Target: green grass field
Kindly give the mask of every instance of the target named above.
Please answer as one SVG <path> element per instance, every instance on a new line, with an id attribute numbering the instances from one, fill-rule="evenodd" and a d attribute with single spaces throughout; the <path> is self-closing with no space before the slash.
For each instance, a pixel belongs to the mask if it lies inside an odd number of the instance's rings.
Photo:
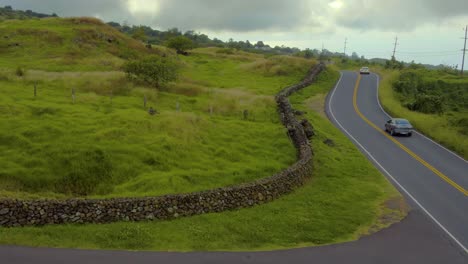
<path id="1" fill-rule="evenodd" d="M 181 69 L 179 80 L 158 90 L 129 82 L 119 68 L 126 59 L 120 51 L 131 50 L 132 56 L 144 56 L 152 52 L 172 53 L 162 47 L 154 47 L 152 51 L 141 48 L 141 44 L 93 20 L 81 19 L 70 20 L 46 19 L 42 20 L 8 21 L 0 23 L 0 31 L 21 40 L 20 49 L 14 51 L 19 60 L 9 53 L 11 48 L 0 43 L 0 161 L 0 197 L 16 198 L 133 197 L 197 191 L 251 181 L 274 174 L 294 163 L 296 152 L 279 121 L 274 96 L 279 90 L 302 79 L 315 61 L 294 57 L 280 56 L 266 57 L 261 55 L 215 48 L 194 49 L 189 56 L 176 56 Z M 302 188 L 269 204 L 224 213 L 203 215 L 169 221 L 10 228 L 0 228 L 0 244 L 13 245 L 114 249 L 189 251 L 194 250 L 250 250 L 273 249 L 327 244 L 353 240 L 399 221 L 405 214 L 405 206 L 400 195 L 343 134 L 321 114 L 326 93 L 332 88 L 338 77 L 338 72 L 331 68 L 319 75 L 318 82 L 290 98 L 295 107 L 306 112 L 317 133 L 313 141 L 315 172 L 310 181 Z M 32 41 L 37 31 L 53 31 L 62 41 L 61 45 L 33 45 Z M 75 40 L 89 30 L 94 30 L 87 41 L 93 45 L 75 46 Z M 143 106 L 143 96 L 147 97 L 147 107 L 154 107 L 159 113 L 151 117 Z M 102 36 L 107 34 L 119 39 L 118 50 Z M 62 59 L 73 49 L 79 49 L 75 60 Z M 116 62 L 103 67 L 96 65 L 97 58 Z M 20 78 L 14 73 L 19 66 L 25 69 L 26 75 Z M 322 142 L 331 138 L 336 144 L 332 148 Z M 75 92 L 75 103 L 71 95 L 72 88 Z M 28 28 L 35 32 L 18 30 Z M 38 94 L 34 97 L 34 84 Z M 48 43 L 48 39 L 38 41 Z"/>

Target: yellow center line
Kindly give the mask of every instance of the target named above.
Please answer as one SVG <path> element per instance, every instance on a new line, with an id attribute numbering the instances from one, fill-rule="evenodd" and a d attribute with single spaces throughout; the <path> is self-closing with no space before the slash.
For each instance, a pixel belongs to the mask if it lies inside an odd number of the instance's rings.
<path id="1" fill-rule="evenodd" d="M 394 138 L 386 133 L 386 132 L 376 125 L 367 119 L 360 111 L 357 105 L 357 95 L 360 82 L 361 78 L 361 75 L 359 75 L 354 89 L 353 100 L 353 105 L 356 112 L 363 120 L 386 137 L 392 141 L 403 150 L 426 167 L 433 172 L 442 179 L 448 183 L 466 196 L 468 196 L 468 191 L 453 181 L 448 177 L 442 173 L 420 157 Z"/>

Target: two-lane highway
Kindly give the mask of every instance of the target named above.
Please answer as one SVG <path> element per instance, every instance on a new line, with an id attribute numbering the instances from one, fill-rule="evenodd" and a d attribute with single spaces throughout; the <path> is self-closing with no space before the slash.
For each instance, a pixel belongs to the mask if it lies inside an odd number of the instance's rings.
<path id="1" fill-rule="evenodd" d="M 330 118 L 374 163 L 400 190 L 407 198 L 415 210 L 422 210 L 433 222 L 435 227 L 440 228 L 464 254 L 468 254 L 468 162 L 419 133 L 413 133 L 413 137 L 393 137 L 384 132 L 384 124 L 390 118 L 381 107 L 378 100 L 378 76 L 374 74 L 366 75 L 360 75 L 356 72 L 344 71 L 338 83 L 329 97 L 327 110 Z"/>

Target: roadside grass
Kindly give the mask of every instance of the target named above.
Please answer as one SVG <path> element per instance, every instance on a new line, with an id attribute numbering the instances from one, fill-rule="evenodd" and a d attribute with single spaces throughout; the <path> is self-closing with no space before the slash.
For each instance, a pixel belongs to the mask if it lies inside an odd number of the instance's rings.
<path id="1" fill-rule="evenodd" d="M 291 98 L 295 108 L 307 111 L 306 117 L 311 121 L 317 134 L 312 141 L 314 153 L 314 174 L 307 184 L 292 193 L 270 203 L 244 209 L 216 214 L 209 214 L 167 221 L 132 223 L 123 222 L 109 224 L 65 225 L 37 227 L 3 228 L 0 233 L 0 243 L 11 245 L 101 249 L 152 250 L 169 251 L 192 251 L 221 250 L 238 251 L 268 250 L 329 244 L 354 240 L 398 221 L 404 217 L 405 209 L 401 202 L 395 207 L 388 207 L 387 202 L 394 199 L 401 201 L 401 196 L 344 135 L 327 120 L 319 114 L 308 108 L 305 101 L 312 96 L 322 95 L 332 88 L 338 77 L 338 72 L 328 69 L 319 79 L 318 83 L 311 85 L 299 94 Z M 277 157 L 265 152 L 268 165 L 284 156 L 295 156 L 275 146 Z M 329 146 L 322 142 L 326 139 L 334 140 L 335 146 Z M 275 136 L 275 141 L 285 138 L 284 134 Z M 235 141 L 232 147 L 240 143 Z M 250 167 L 244 163 L 243 167 Z"/>
<path id="2" fill-rule="evenodd" d="M 461 120 L 467 116 L 466 110 L 461 110 L 460 112 L 450 111 L 443 114 L 427 114 L 409 110 L 402 104 L 403 100 L 400 95 L 395 92 L 392 87 L 392 82 L 398 77 L 399 73 L 398 71 L 392 71 L 379 68 L 375 69 L 379 74 L 381 81 L 379 91 L 379 98 L 383 108 L 392 116 L 405 118 L 409 120 L 413 125 L 417 129 L 427 136 L 456 152 L 466 159 L 468 159 L 468 135 L 461 132 L 460 126 L 464 126 L 465 125 L 456 123 L 456 120 Z"/>

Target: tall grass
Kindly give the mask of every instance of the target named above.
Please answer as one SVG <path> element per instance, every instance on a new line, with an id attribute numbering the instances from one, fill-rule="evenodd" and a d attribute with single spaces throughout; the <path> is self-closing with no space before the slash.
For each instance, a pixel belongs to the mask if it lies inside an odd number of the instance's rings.
<path id="1" fill-rule="evenodd" d="M 226 75 L 239 77 L 245 75 L 248 79 L 238 78 L 234 79 L 217 77 L 216 81 L 219 86 L 214 86 L 208 69 L 193 67 L 198 56 L 186 58 L 186 77 L 160 90 L 137 86 L 128 82 L 120 72 L 46 72 L 32 69 L 26 77 L 2 81 L 0 123 L 5 129 L 0 132 L 1 148 L 10 154 L 0 158 L 0 164 L 6 164 L 0 170 L 0 182 L 8 182 L 0 190 L 0 195 L 11 197 L 48 197 L 52 190 L 54 197 L 88 196 L 93 197 L 143 196 L 195 191 L 240 183 L 268 176 L 285 168 L 295 161 L 295 151 L 278 120 L 275 103 L 269 91 L 261 95 L 262 87 L 249 81 L 257 76 L 262 86 L 270 83 L 274 88 L 271 92 L 280 88 L 278 83 L 293 83 L 299 81 L 295 74 L 265 77 L 262 73 L 248 71 L 243 68 L 244 62 L 203 55 L 207 65 L 214 64 L 224 68 Z M 150 116 L 142 105 L 145 96 L 147 101 L 147 107 L 153 107 L 159 113 L 155 116 Z M 95 164 L 89 161 L 87 157 L 95 157 L 102 162 Z M 74 105 L 70 96 L 73 88 L 76 94 Z M 33 86 L 37 84 L 37 98 L 33 96 Z M 246 109 L 248 113 L 247 120 L 243 114 Z"/>

